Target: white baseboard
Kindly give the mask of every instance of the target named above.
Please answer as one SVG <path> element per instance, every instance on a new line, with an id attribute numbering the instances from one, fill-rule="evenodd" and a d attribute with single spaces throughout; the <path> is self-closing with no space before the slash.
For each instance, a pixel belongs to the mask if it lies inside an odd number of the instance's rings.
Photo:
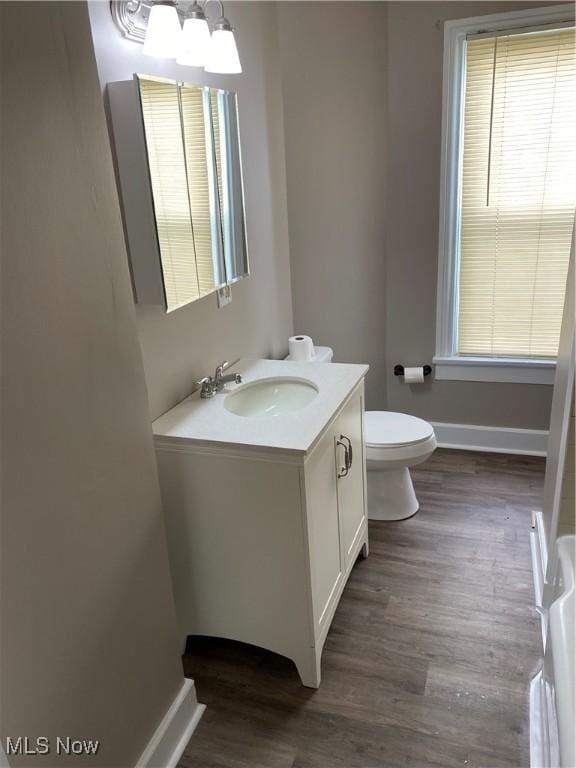
<path id="1" fill-rule="evenodd" d="M 10 766 L 2 744 L 0 744 L 0 768 L 10 768 Z"/>
<path id="2" fill-rule="evenodd" d="M 152 737 L 137 763 L 135 768 L 175 768 L 187 744 L 198 724 L 206 707 L 197 701 L 194 682 L 186 678 L 179 692 Z"/>
<path id="3" fill-rule="evenodd" d="M 432 422 L 438 443 L 438 447 L 476 451 L 539 456 L 546 456 L 547 451 L 548 431 L 540 430 L 509 428 Z"/>

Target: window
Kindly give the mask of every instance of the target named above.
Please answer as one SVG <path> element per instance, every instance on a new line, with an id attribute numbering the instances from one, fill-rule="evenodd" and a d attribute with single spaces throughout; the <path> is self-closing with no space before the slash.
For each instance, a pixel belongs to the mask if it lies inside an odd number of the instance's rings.
<path id="1" fill-rule="evenodd" d="M 549 9 L 511 13 L 447 23 L 445 47 L 442 206 L 441 217 L 436 378 L 552 383 L 559 337 L 576 202 L 576 80 L 574 23 L 562 6 Z"/>

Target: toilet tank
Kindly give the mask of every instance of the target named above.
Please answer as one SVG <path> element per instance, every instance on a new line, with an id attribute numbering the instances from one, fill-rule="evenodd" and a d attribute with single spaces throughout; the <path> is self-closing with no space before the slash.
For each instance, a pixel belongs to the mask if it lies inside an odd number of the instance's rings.
<path id="1" fill-rule="evenodd" d="M 309 362 L 318 362 L 327 363 L 332 362 L 333 356 L 333 349 L 329 347 L 319 346 L 314 346 L 314 359 Z M 291 356 L 289 354 L 284 360 L 291 360 Z"/>

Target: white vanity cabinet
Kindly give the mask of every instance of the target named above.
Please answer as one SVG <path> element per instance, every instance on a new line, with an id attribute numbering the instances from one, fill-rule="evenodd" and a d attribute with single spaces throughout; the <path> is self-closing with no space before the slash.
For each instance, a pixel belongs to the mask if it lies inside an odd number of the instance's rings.
<path id="1" fill-rule="evenodd" d="M 363 375 L 359 376 L 307 450 L 170 438 L 155 423 L 155 437 L 177 612 L 182 635 L 203 635 L 224 637 L 267 648 L 294 660 L 304 685 L 316 688 L 320 683 L 320 661 L 323 645 L 345 583 L 359 553 L 368 554 L 365 463 L 363 433 Z"/>

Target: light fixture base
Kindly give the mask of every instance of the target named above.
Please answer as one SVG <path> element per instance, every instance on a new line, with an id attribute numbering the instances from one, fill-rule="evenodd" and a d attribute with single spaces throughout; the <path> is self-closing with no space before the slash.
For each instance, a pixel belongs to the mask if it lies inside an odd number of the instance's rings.
<path id="1" fill-rule="evenodd" d="M 221 30 L 233 32 L 234 30 L 227 18 L 222 16 L 214 22 L 213 22 L 212 26 L 213 30 Z"/>
<path id="2" fill-rule="evenodd" d="M 144 43 L 150 10 L 154 4 L 153 0 L 110 0 L 110 11 L 114 22 L 124 37 L 124 38 L 134 42 Z M 186 8 L 193 3 L 187 3 L 177 2 L 176 9 L 182 20 L 186 17 Z"/>

